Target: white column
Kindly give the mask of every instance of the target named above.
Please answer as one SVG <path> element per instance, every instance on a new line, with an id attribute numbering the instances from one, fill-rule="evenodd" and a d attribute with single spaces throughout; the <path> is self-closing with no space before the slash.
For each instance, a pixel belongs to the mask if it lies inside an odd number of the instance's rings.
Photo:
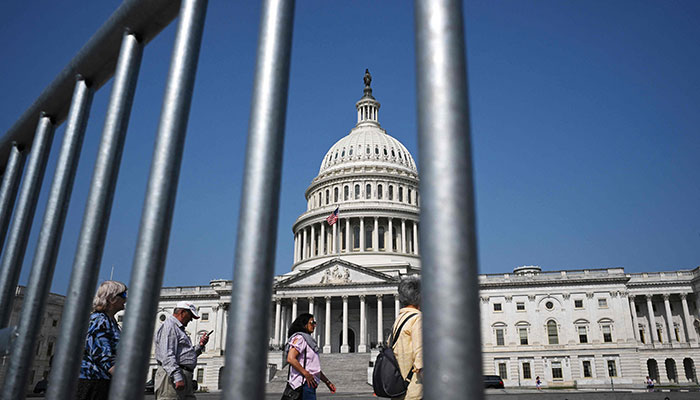
<path id="1" fill-rule="evenodd" d="M 215 350 L 220 350 L 222 347 L 223 329 L 224 309 L 222 304 L 218 304 L 216 310 L 216 332 L 217 334 L 215 344 Z"/>
<path id="2" fill-rule="evenodd" d="M 380 294 L 381 295 L 377 295 L 377 335 L 378 343 L 382 343 L 383 341 L 383 308 L 382 295 Z"/>
<path id="3" fill-rule="evenodd" d="M 401 219 L 401 251 L 402 253 L 406 253 L 406 232 L 405 219 Z"/>
<path id="4" fill-rule="evenodd" d="M 222 307 L 223 313 L 223 319 L 222 323 L 223 327 L 221 347 L 221 349 L 225 351 L 226 347 L 226 343 L 228 328 L 228 304 L 224 304 Z"/>
<path id="5" fill-rule="evenodd" d="M 388 242 L 389 244 L 388 248 L 388 252 L 393 252 L 394 250 L 394 240 L 392 222 L 392 218 L 388 218 L 388 224 L 389 238 Z"/>
<path id="6" fill-rule="evenodd" d="M 366 306 L 365 299 L 365 295 L 360 295 L 360 340 L 358 348 L 358 353 L 367 352 L 366 337 L 367 336 L 366 329 L 366 316 L 365 310 Z"/>
<path id="7" fill-rule="evenodd" d="M 281 314 L 281 301 L 278 297 L 278 299 L 275 299 L 275 321 L 274 340 L 274 344 L 277 346 L 281 345 L 280 344 L 280 336 Z"/>
<path id="8" fill-rule="evenodd" d="M 394 295 L 395 303 L 395 319 L 398 318 L 400 309 L 400 304 L 398 294 L 396 294 Z"/>
<path id="9" fill-rule="evenodd" d="M 346 221 L 345 228 L 346 226 L 346 238 L 345 236 L 346 242 L 346 252 L 350 252 L 351 251 L 351 247 L 350 228 L 350 218 L 348 218 L 344 221 Z"/>
<path id="10" fill-rule="evenodd" d="M 349 353 L 348 336 L 348 298 L 347 294 L 342 296 L 343 306 L 343 311 L 342 324 L 343 322 L 342 331 L 342 338 L 341 353 Z"/>
<path id="11" fill-rule="evenodd" d="M 289 326 L 289 307 L 283 305 L 282 308 L 281 338 L 282 338 L 281 342 L 283 342 L 280 344 L 285 344 L 288 338 L 287 337 L 287 333 Z"/>
<path id="12" fill-rule="evenodd" d="M 291 318 L 292 322 L 296 319 L 297 315 L 297 298 L 292 298 L 292 313 Z"/>
<path id="13" fill-rule="evenodd" d="M 360 233 L 360 250 L 361 252 L 365 251 L 365 234 L 364 217 L 360 217 L 360 225 L 359 229 Z"/>
<path id="14" fill-rule="evenodd" d="M 379 251 L 378 241 L 378 228 L 379 230 L 378 223 L 378 217 L 374 217 L 373 237 L 373 250 L 375 251 Z"/>
<path id="15" fill-rule="evenodd" d="M 313 297 L 309 297 L 307 298 L 309 305 L 308 310 L 309 310 L 308 312 L 313 315 L 315 314 L 314 303 L 314 299 Z"/>
<path id="16" fill-rule="evenodd" d="M 326 223 L 324 220 L 320 225 L 320 237 L 321 241 L 319 245 L 320 247 L 319 254 L 324 255 L 328 253 L 329 247 L 327 244 L 325 228 Z"/>
<path id="17" fill-rule="evenodd" d="M 413 221 L 412 223 L 413 229 L 413 254 L 418 254 L 418 236 L 417 221 Z"/>
<path id="18" fill-rule="evenodd" d="M 670 306 L 670 294 L 663 294 L 664 304 L 668 329 L 669 343 L 673 342 L 677 343 L 672 317 Z"/>
<path id="19" fill-rule="evenodd" d="M 325 300 L 325 319 L 324 323 L 325 327 L 325 338 L 323 350 L 323 354 L 331 353 L 331 297 L 326 295 Z"/>
<path id="20" fill-rule="evenodd" d="M 631 311 L 634 338 L 639 342 L 640 341 L 638 319 L 636 311 L 635 298 L 635 296 L 630 295 L 629 298 L 629 303 Z"/>
<path id="21" fill-rule="evenodd" d="M 653 309 L 652 300 L 652 295 L 646 295 L 647 307 L 648 311 L 649 321 L 650 337 L 654 343 L 658 343 L 659 339 L 657 335 L 655 318 Z"/>
<path id="22" fill-rule="evenodd" d="M 298 260 L 298 234 L 295 234 L 294 237 L 294 262 L 296 263 Z"/>
<path id="23" fill-rule="evenodd" d="M 303 234 L 302 245 L 301 258 L 302 260 L 307 258 L 307 232 L 306 228 L 303 228 Z"/>
<path id="24" fill-rule="evenodd" d="M 316 241 L 315 228 L 315 224 L 312 224 L 310 228 L 311 230 L 310 250 L 310 257 L 314 257 L 316 254 Z"/>
<path id="25" fill-rule="evenodd" d="M 682 304 L 683 312 L 683 320 L 687 334 L 688 342 L 693 343 L 697 342 L 697 339 L 693 325 L 693 322 L 690 315 L 687 301 L 686 296 L 688 296 L 684 293 L 680 295 Z"/>

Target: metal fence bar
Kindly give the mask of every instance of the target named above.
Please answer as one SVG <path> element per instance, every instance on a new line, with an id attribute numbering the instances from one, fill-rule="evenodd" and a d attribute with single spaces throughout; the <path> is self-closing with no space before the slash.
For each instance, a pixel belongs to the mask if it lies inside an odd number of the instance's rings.
<path id="1" fill-rule="evenodd" d="M 112 399 L 138 399 L 144 396 L 143 382 L 146 375 L 152 344 L 152 340 L 144 340 L 144 334 L 150 335 L 153 331 L 163 276 L 185 138 L 208 0 L 182 0 L 172 56 L 155 145 L 153 158 L 140 226 L 131 278 L 129 303 L 124 320 L 124 329 L 118 349 L 118 356 L 110 394 Z"/>
<path id="2" fill-rule="evenodd" d="M 92 300 L 96 286 L 120 163 L 143 50 L 143 46 L 133 33 L 123 33 L 123 39 L 104 126 L 82 224 L 69 287 L 64 307 L 59 338 L 53 364 L 62 366 L 52 369 L 47 397 L 54 399 L 73 399 L 79 367 L 82 357 Z"/>
<path id="3" fill-rule="evenodd" d="M 2 398 L 15 399 L 24 397 L 28 375 L 33 359 L 37 336 L 40 332 L 46 300 L 49 294 L 66 215 L 68 208 L 90 109 L 93 94 L 92 90 L 82 77 L 77 77 L 72 103 L 52 185 L 36 249 L 29 280 L 25 293 L 19 324 L 18 336 L 14 344 L 5 381 Z"/>
<path id="4" fill-rule="evenodd" d="M 239 220 L 231 305 L 234 314 L 227 337 L 227 348 L 237 350 L 226 352 L 226 363 L 223 399 L 261 399 L 265 397 L 265 369 L 267 365 L 268 325 L 274 268 L 285 123 L 288 93 L 294 10 L 295 0 L 267 0 L 263 4 L 259 34 L 255 77 L 252 99 L 241 206 Z"/>
<path id="5" fill-rule="evenodd" d="M 421 170 L 420 186 L 422 197 L 420 224 L 422 262 L 424 326 L 430 328 L 424 330 L 425 370 L 424 398 L 446 400 L 483 399 L 482 372 L 482 357 L 480 341 L 478 291 L 478 275 L 473 182 L 462 1 L 458 0 L 415 0 L 415 12 L 419 151 Z"/>
<path id="6" fill-rule="evenodd" d="M 0 189 L 0 252 L 3 247 L 15 202 L 24 165 L 25 158 L 17 143 L 13 143 L 10 149 L 6 167 L 4 172 Z"/>
<path id="7" fill-rule="evenodd" d="M 88 41 L 13 125 L 0 139 L 0 165 L 3 165 L 13 142 L 17 142 L 24 148 L 30 148 L 37 121 L 36 116 L 43 112 L 51 116 L 56 125 L 61 124 L 67 116 L 75 81 L 75 76 L 79 74 L 91 83 L 91 87 L 96 91 L 112 77 L 117 60 L 124 30 L 128 27 L 133 32 L 138 32 L 140 41 L 144 45 L 161 32 L 176 17 L 180 2 L 176 0 L 124 0 L 109 18 Z"/>
<path id="8" fill-rule="evenodd" d="M 50 150 L 55 128 L 54 124 L 49 116 L 42 114 L 39 119 L 34 142 L 29 155 L 29 160 L 26 173 L 20 189 L 19 202 L 9 230 L 10 235 L 0 263 L 0 328 L 7 327 L 9 322 L 23 260 L 31 227 Z"/>

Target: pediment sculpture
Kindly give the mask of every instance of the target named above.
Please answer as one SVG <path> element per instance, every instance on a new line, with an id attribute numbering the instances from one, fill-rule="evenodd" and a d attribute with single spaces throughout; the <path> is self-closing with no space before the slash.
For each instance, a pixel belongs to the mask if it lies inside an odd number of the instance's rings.
<path id="1" fill-rule="evenodd" d="M 339 266 L 334 266 L 336 267 L 326 269 L 323 274 L 319 283 L 322 284 L 342 284 L 351 282 L 350 275 L 348 268 L 342 268 Z"/>

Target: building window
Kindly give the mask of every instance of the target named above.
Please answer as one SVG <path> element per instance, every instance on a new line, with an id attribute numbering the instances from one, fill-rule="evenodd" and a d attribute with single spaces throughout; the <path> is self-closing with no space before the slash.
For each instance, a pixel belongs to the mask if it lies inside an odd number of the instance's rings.
<path id="1" fill-rule="evenodd" d="M 399 202 L 403 202 L 403 187 L 399 187 L 398 190 L 398 200 Z"/>
<path id="2" fill-rule="evenodd" d="M 163 322 L 165 321 L 167 317 L 166 316 L 165 314 L 161 314 L 159 318 L 160 321 Z"/>
<path id="3" fill-rule="evenodd" d="M 507 366 L 505 362 L 500 362 L 498 365 L 499 375 L 502 380 L 506 380 L 507 378 Z"/>
<path id="4" fill-rule="evenodd" d="M 616 364 L 615 360 L 607 360 L 608 374 L 609 377 L 617 377 L 617 373 Z"/>
<path id="5" fill-rule="evenodd" d="M 393 200 L 393 186 L 391 185 L 389 185 L 388 192 L 388 200 Z"/>
<path id="6" fill-rule="evenodd" d="M 545 304 L 546 309 L 551 310 L 554 308 L 554 305 L 552 301 L 547 301 Z"/>
<path id="7" fill-rule="evenodd" d="M 51 357 L 53 354 L 53 342 L 49 341 L 48 343 L 46 355 L 47 357 Z"/>
<path id="8" fill-rule="evenodd" d="M 208 321 L 209 319 L 209 313 L 202 313 L 201 317 L 201 321 Z"/>
<path id="9" fill-rule="evenodd" d="M 355 193 L 354 197 L 356 200 L 360 199 L 360 185 L 357 185 L 356 183 L 354 191 Z"/>
<path id="10" fill-rule="evenodd" d="M 378 236 L 378 246 L 380 250 L 385 250 L 385 231 L 384 227 L 379 227 Z"/>
<path id="11" fill-rule="evenodd" d="M 349 197 L 349 188 L 348 186 L 344 186 L 344 201 L 347 201 Z"/>
<path id="12" fill-rule="evenodd" d="M 380 184 L 377 189 L 377 198 L 381 200 L 383 196 L 383 186 Z"/>
<path id="13" fill-rule="evenodd" d="M 659 343 L 663 343 L 663 331 L 661 327 L 662 326 L 657 325 L 657 334 Z"/>
<path id="14" fill-rule="evenodd" d="M 583 307 L 583 300 L 581 299 L 576 299 L 578 300 L 574 300 L 574 305 L 576 309 L 582 309 Z"/>
<path id="15" fill-rule="evenodd" d="M 577 327 L 579 338 L 580 343 L 588 343 L 587 336 L 587 330 L 585 326 L 579 326 Z"/>
<path id="16" fill-rule="evenodd" d="M 336 188 L 338 187 L 334 188 L 334 202 L 336 203 L 338 202 L 339 192 L 338 188 Z"/>
<path id="17" fill-rule="evenodd" d="M 612 335 L 611 325 L 603 325 L 602 328 L 603 336 L 603 340 L 605 343 L 609 343 L 613 342 Z"/>
<path id="18" fill-rule="evenodd" d="M 353 226 L 353 249 L 357 251 L 360 247 L 360 230 L 359 226 Z"/>
<path id="19" fill-rule="evenodd" d="M 516 310 L 519 311 L 524 311 L 525 309 L 525 303 L 523 302 L 517 302 L 516 305 Z"/>
<path id="20" fill-rule="evenodd" d="M 641 343 L 645 344 L 646 343 L 645 338 L 645 332 L 644 328 L 640 327 L 639 330 L 639 335 Z"/>
<path id="21" fill-rule="evenodd" d="M 330 190 L 326 189 L 325 194 L 325 204 L 328 205 L 329 203 L 329 191 Z"/>
<path id="22" fill-rule="evenodd" d="M 555 380 L 562 380 L 563 378 L 563 373 L 562 369 L 561 362 L 556 361 L 551 363 L 552 373 L 552 378 Z"/>
<path id="23" fill-rule="evenodd" d="M 529 362 L 523 362 L 522 365 L 523 379 L 532 379 L 531 367 Z"/>
<path id="24" fill-rule="evenodd" d="M 607 299 L 603 298 L 599 298 L 598 300 L 598 304 L 599 308 L 606 308 L 608 307 L 607 303 Z"/>
<path id="25" fill-rule="evenodd" d="M 504 336 L 504 329 L 500 328 L 497 328 L 495 332 L 496 334 L 496 345 L 499 346 L 503 346 L 505 345 Z"/>
<path id="26" fill-rule="evenodd" d="M 498 312 L 502 311 L 502 304 L 500 303 L 494 303 L 493 306 L 493 310 L 496 312 Z"/>
<path id="27" fill-rule="evenodd" d="M 583 377 L 587 378 L 591 378 L 592 377 L 591 362 L 587 360 L 582 361 Z"/>
<path id="28" fill-rule="evenodd" d="M 555 321 L 551 320 L 547 322 L 547 327 L 548 341 L 550 345 L 555 344 L 559 344 L 558 339 L 557 325 Z"/>
<path id="29" fill-rule="evenodd" d="M 674 329 L 675 337 L 677 342 L 680 342 L 679 327 L 677 324 L 674 324 Z"/>
<path id="30" fill-rule="evenodd" d="M 408 189 L 407 192 L 407 200 L 408 204 L 411 204 L 411 197 L 412 193 L 411 189 Z"/>
<path id="31" fill-rule="evenodd" d="M 371 199 L 371 195 L 372 189 L 371 191 L 371 186 L 372 185 L 368 184 L 366 186 L 366 194 L 365 194 L 367 199 Z"/>
<path id="32" fill-rule="evenodd" d="M 204 373 L 204 368 L 198 368 L 197 372 L 196 379 L 199 385 L 200 385 L 203 383 Z"/>
<path id="33" fill-rule="evenodd" d="M 57 319 L 53 319 L 52 324 L 53 327 L 56 327 L 58 323 L 58 320 Z"/>
<path id="34" fill-rule="evenodd" d="M 520 344 L 523 345 L 528 345 L 528 333 L 527 328 L 519 328 L 518 330 L 519 332 Z"/>
<path id="35" fill-rule="evenodd" d="M 640 307 L 639 305 L 635 303 L 635 309 L 637 313 L 640 313 Z"/>
<path id="36" fill-rule="evenodd" d="M 372 237 L 373 237 L 372 233 L 373 229 L 370 225 L 365 228 L 365 249 L 367 250 L 371 250 L 373 245 L 372 242 Z"/>

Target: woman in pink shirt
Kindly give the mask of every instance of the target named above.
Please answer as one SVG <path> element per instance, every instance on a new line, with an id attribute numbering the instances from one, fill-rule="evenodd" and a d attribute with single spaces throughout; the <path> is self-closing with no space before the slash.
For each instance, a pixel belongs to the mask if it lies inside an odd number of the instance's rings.
<path id="1" fill-rule="evenodd" d="M 331 392 L 335 392 L 337 387 L 325 376 L 321 370 L 318 345 L 311 335 L 315 329 L 316 325 L 313 315 L 304 312 L 294 320 L 288 331 L 288 339 L 285 349 L 285 359 L 290 365 L 287 387 L 283 398 L 310 400 L 316 400 L 316 389 L 319 381 L 323 381 Z M 301 397 L 296 397 L 296 394 L 291 392 L 300 393 Z"/>

